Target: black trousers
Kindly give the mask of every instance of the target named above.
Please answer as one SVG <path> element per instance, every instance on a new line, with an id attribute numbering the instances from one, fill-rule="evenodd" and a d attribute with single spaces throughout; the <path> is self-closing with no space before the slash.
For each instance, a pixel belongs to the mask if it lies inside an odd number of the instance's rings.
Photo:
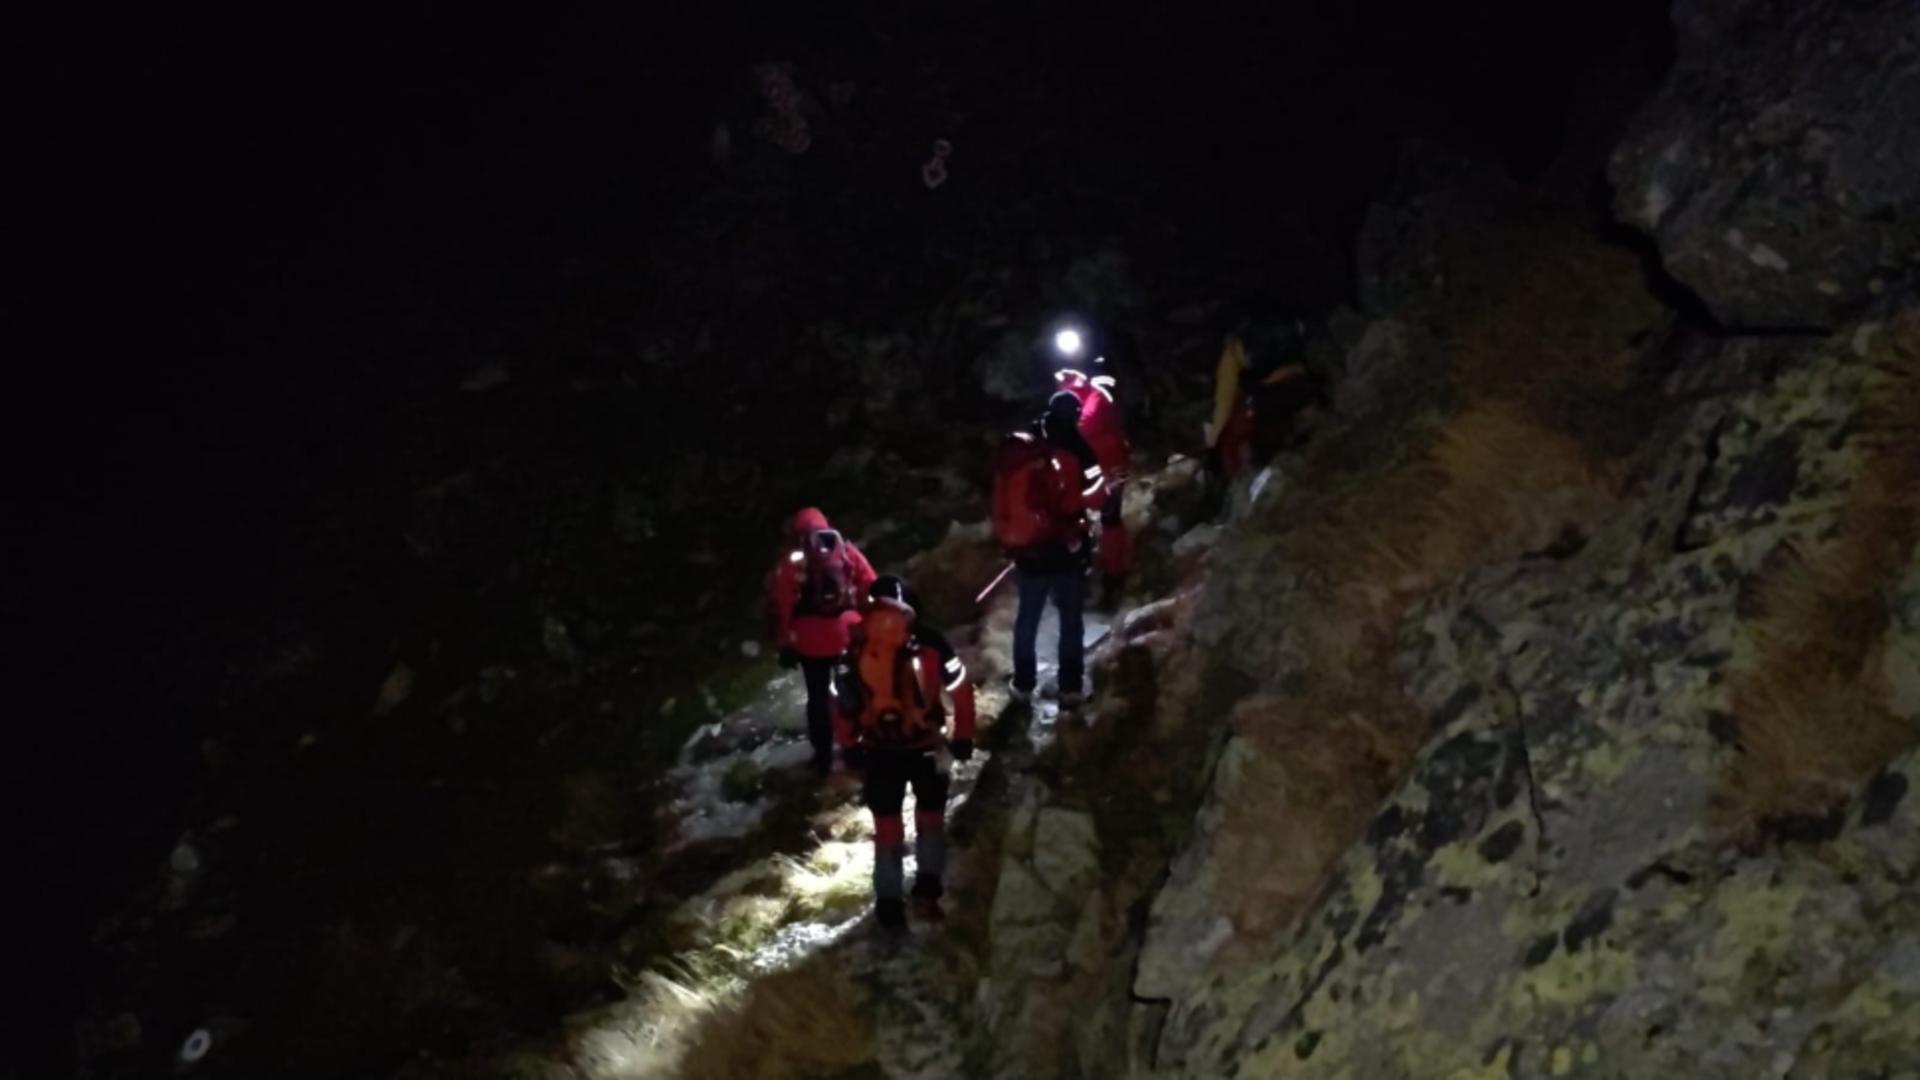
<path id="1" fill-rule="evenodd" d="M 939 769 L 934 753 L 928 750 L 870 749 L 865 772 L 864 799 L 873 816 L 875 840 L 874 886 L 878 901 L 901 902 L 904 892 L 904 823 L 901 817 L 906 789 L 911 787 L 916 798 L 915 833 L 916 874 L 914 895 L 936 899 L 943 894 L 947 854 L 945 839 L 945 806 L 951 778 Z"/>
<path id="2" fill-rule="evenodd" d="M 835 660 L 831 658 L 823 659 L 801 658 L 800 665 L 805 682 L 808 737 L 813 747 L 816 760 L 830 759 L 833 745 L 831 677 Z"/>
<path id="3" fill-rule="evenodd" d="M 915 796 L 919 814 L 930 816 L 943 815 L 950 784 L 950 777 L 938 770 L 933 751 L 873 749 L 869 751 L 865 773 L 864 798 L 867 807 L 878 817 L 897 817 L 902 813 L 906 791 L 911 786 Z"/>

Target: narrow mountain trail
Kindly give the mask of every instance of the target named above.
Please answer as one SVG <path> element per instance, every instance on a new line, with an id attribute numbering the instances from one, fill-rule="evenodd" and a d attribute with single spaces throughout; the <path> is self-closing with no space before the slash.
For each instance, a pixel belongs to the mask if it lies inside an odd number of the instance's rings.
<path id="1" fill-rule="evenodd" d="M 1013 703 L 1005 689 L 1005 648 L 1010 639 L 1014 607 L 1010 588 L 980 621 L 956 634 L 976 685 L 983 721 L 982 750 L 971 762 L 955 763 L 948 809 L 953 845 L 946 927 L 915 925 L 905 938 L 888 938 L 872 924 L 869 850 L 835 859 L 838 886 L 850 894 L 845 904 L 802 913 L 772 931 L 744 960 L 752 979 L 824 959 L 860 987 L 872 1012 L 875 1058 L 885 1075 L 899 1079 L 952 1077 L 966 1072 L 974 985 L 980 962 L 967 928 L 985 926 L 993 883 L 980 881 L 982 860 L 970 858 L 978 820 L 1002 808 L 989 802 L 1018 784 L 1040 752 L 1052 743 L 1057 725 L 1076 722 L 1053 702 Z M 715 727 L 725 733 L 774 727 L 756 747 L 721 754 L 677 772 L 686 793 L 674 806 L 690 831 L 711 837 L 744 823 L 749 829 L 782 816 L 779 807 L 748 808 L 711 801 L 725 789 L 725 777 L 753 766 L 803 768 L 807 754 L 800 699 L 778 679 L 762 698 Z M 819 795 L 810 835 L 828 837 L 811 848 L 777 851 L 769 859 L 806 861 L 822 850 L 871 843 L 870 819 L 860 804 L 856 779 L 841 774 Z M 1042 687 L 1057 675 L 1058 622 L 1050 608 L 1039 631 L 1040 679 Z M 1089 610 L 1084 624 L 1089 654 L 1109 636 L 1109 619 Z M 736 873 L 695 904 L 724 908 L 742 878 Z M 719 732 L 697 735 L 688 752 Z M 915 872 L 909 831 L 907 871 Z M 904 818 L 913 822 L 911 795 Z"/>
<path id="2" fill-rule="evenodd" d="M 1055 702 L 1036 700 L 1031 707 L 1010 703 L 999 683 L 1005 676 L 996 670 L 990 695 L 997 718 L 984 741 L 999 748 L 959 773 L 949 809 L 956 840 L 946 917 L 957 932 L 917 927 L 910 940 L 891 942 L 870 933 L 848 935 L 830 947 L 831 953 L 866 991 L 874 1007 L 876 1057 L 880 1070 L 896 1080 L 931 1080 L 973 1073 L 968 1056 L 978 1043 L 970 1037 L 978 1030 L 975 991 L 986 943 L 967 929 L 985 927 L 993 897 L 992 880 L 985 880 L 996 861 L 970 842 L 980 835 L 979 820 L 1007 807 L 987 803 L 1018 787 L 1030 773 L 1036 758 L 1053 742 L 1059 725 L 1083 722 L 1078 714 L 1061 711 Z M 1059 626 L 1050 608 L 1040 630 L 1041 685 L 1055 676 Z M 1107 618 L 1089 611 L 1086 623 L 1086 646 L 1090 655 L 1110 636 Z M 986 621 L 1010 634 L 1012 605 L 1001 605 Z"/>
<path id="3" fill-rule="evenodd" d="M 798 676 L 781 673 L 750 703 L 693 734 L 664 783 L 662 834 L 673 838 L 665 861 L 704 864 L 752 855 L 667 917 L 666 938 L 674 943 L 643 970 L 620 975 L 628 999 L 570 1020 L 564 1046 L 518 1057 L 531 1075 L 566 1075 L 591 1080 L 685 1074 L 681 1061 L 704 1018 L 747 995 L 755 985 L 803 966 L 824 964 L 858 989 L 871 1033 L 868 1063 L 890 1078 L 949 1077 L 968 1073 L 976 983 L 982 970 L 996 859 L 975 857 L 982 822 L 996 816 L 1062 725 L 1080 722 L 1049 700 L 1013 703 L 1006 688 L 1015 602 L 1012 588 L 1004 587 L 974 624 L 947 628 L 975 683 L 981 726 L 980 749 L 970 762 L 954 762 L 948 810 L 951 849 L 945 926 L 916 925 L 895 939 L 872 923 L 872 820 L 861 802 L 858 776 L 843 771 L 819 785 L 808 774 L 803 695 Z M 1040 684 L 1045 687 L 1057 675 L 1058 622 L 1050 607 L 1039 634 Z M 1084 620 L 1090 668 L 1112 625 L 1109 616 L 1089 609 Z M 906 872 L 914 873 L 911 794 Z"/>

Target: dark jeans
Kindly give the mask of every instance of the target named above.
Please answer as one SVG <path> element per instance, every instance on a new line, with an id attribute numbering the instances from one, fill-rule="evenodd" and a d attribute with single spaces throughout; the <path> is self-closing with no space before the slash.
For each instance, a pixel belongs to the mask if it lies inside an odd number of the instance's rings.
<path id="1" fill-rule="evenodd" d="M 1014 686 L 1021 691 L 1033 691 L 1037 677 L 1036 637 L 1050 595 L 1059 615 L 1059 677 L 1061 692 L 1078 691 L 1083 686 L 1084 640 L 1083 610 L 1086 586 L 1085 569 L 1077 563 L 1066 569 L 1048 570 L 1021 568 L 1016 570 L 1018 605 L 1014 635 Z"/>
<path id="2" fill-rule="evenodd" d="M 831 678 L 835 658 L 820 659 L 802 658 L 800 664 L 806 687 L 806 709 L 809 740 L 813 746 L 816 763 L 831 760 L 833 743 Z"/>

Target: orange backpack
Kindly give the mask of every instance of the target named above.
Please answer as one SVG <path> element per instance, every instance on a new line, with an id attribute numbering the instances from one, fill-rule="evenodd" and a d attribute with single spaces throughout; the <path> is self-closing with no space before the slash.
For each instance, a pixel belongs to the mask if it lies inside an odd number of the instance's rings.
<path id="1" fill-rule="evenodd" d="M 939 707 L 938 673 L 923 669 L 918 643 L 912 638 L 913 609 L 895 600 L 876 599 L 862 620 L 853 664 L 863 699 L 856 721 L 864 736 L 881 745 L 909 745 L 923 741 L 930 734 L 937 733 L 945 719 Z"/>

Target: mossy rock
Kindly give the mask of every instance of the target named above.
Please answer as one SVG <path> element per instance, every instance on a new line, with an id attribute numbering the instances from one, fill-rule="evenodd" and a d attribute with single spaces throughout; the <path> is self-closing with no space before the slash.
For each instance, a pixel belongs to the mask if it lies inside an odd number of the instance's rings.
<path id="1" fill-rule="evenodd" d="M 728 800 L 734 802 L 748 802 L 759 796 L 765 779 L 764 771 L 750 759 L 742 758 L 728 767 L 721 779 L 721 792 Z"/>

